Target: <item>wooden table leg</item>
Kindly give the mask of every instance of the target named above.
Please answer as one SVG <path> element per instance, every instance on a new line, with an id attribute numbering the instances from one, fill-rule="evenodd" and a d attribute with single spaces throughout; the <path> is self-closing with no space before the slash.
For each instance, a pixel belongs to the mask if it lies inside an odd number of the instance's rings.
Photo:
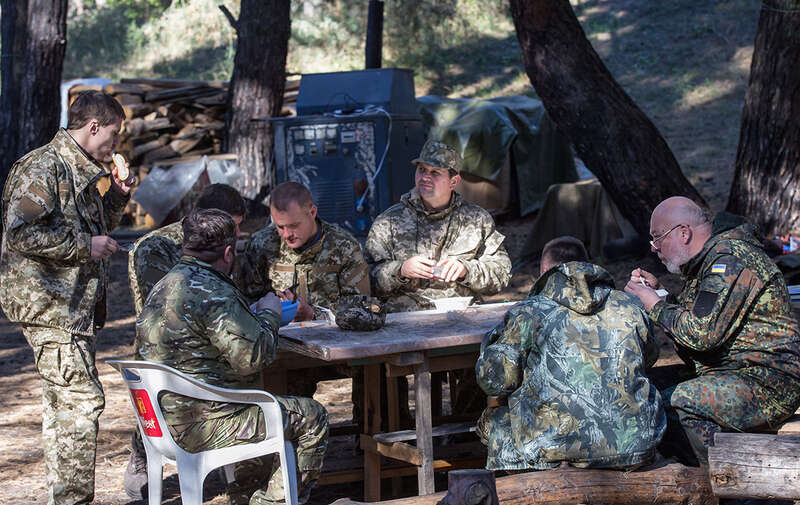
<path id="1" fill-rule="evenodd" d="M 369 436 L 380 432 L 381 426 L 380 391 L 380 364 L 364 365 L 364 390 L 365 394 L 364 409 L 364 428 Z M 377 452 L 364 450 L 364 500 L 368 502 L 380 501 L 381 497 L 380 489 L 381 457 Z"/>
<path id="2" fill-rule="evenodd" d="M 386 380 L 387 390 L 388 432 L 394 432 L 400 430 L 399 410 L 400 406 L 399 397 L 398 377 L 389 377 L 387 373 Z M 397 498 L 400 494 L 402 486 L 401 478 L 397 477 L 393 477 L 391 481 L 391 492 L 392 498 Z"/>
<path id="3" fill-rule="evenodd" d="M 416 399 L 415 403 L 416 435 L 417 448 L 422 452 L 422 464 L 418 470 L 418 481 L 419 495 L 431 494 L 435 492 L 434 484 L 432 430 L 431 397 L 431 375 L 427 356 L 422 363 L 414 366 L 415 386 Z"/>

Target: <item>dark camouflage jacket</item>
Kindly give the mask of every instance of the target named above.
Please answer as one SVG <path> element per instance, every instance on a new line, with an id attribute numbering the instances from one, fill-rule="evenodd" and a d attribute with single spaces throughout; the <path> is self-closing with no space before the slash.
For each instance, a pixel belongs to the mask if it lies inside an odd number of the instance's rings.
<path id="1" fill-rule="evenodd" d="M 682 267 L 685 284 L 675 304 L 660 300 L 650 312 L 650 318 L 661 326 L 675 342 L 679 354 L 700 374 L 721 370 L 734 370 L 752 367 L 766 367 L 800 380 L 800 336 L 797 322 L 792 314 L 790 299 L 782 274 L 774 263 L 764 252 L 759 241 L 754 237 L 750 225 L 744 224 L 736 227 L 715 231 L 700 253 Z"/>
<path id="2" fill-rule="evenodd" d="M 453 193 L 450 206 L 440 211 L 430 211 L 426 209 L 416 190 L 412 190 L 401 198 L 401 202 L 391 207 L 377 217 L 369 232 L 366 244 L 367 260 L 370 264 L 374 293 L 387 303 L 387 312 L 432 308 L 432 303 L 422 297 L 437 298 L 496 294 L 509 283 L 511 264 L 503 244 L 504 236 L 497 231 L 491 215 L 479 206 L 464 201 L 458 193 Z M 404 260 L 417 255 L 426 256 L 437 261 L 446 256 L 458 258 L 467 268 L 466 277 L 460 281 L 448 282 L 432 279 L 408 279 L 400 276 L 400 270 Z"/>
<path id="3" fill-rule="evenodd" d="M 100 178 L 108 176 L 108 172 L 84 152 L 65 130 L 59 130 L 51 142 L 27 154 L 12 166 L 3 191 L 3 232 L 0 259 L 0 301 L 7 317 L 14 322 L 58 328 L 70 333 L 91 336 L 104 324 L 106 315 L 106 294 L 109 260 L 91 259 L 91 236 L 108 235 L 118 224 L 129 197 L 110 188 L 102 197 L 96 185 Z"/>
<path id="4" fill-rule="evenodd" d="M 234 389 L 252 387 L 262 366 L 269 364 L 275 357 L 279 316 L 270 310 L 263 310 L 255 314 L 250 311 L 248 302 L 229 277 L 211 266 L 192 257 L 184 256 L 172 270 L 156 284 L 148 296 L 141 313 L 137 318 L 136 329 L 140 355 L 147 360 L 166 364 L 211 385 Z M 165 394 L 161 401 L 168 424 L 179 425 L 227 415 L 249 407 L 242 404 L 228 404 L 198 401 L 174 394 Z"/>
<path id="5" fill-rule="evenodd" d="M 147 296 L 157 282 L 167 274 L 178 262 L 182 255 L 182 244 L 183 240 L 182 221 L 174 223 L 152 231 L 137 240 L 132 247 L 128 257 L 128 267 L 129 283 L 136 314 L 140 314 Z"/>
<path id="6" fill-rule="evenodd" d="M 244 254 L 237 258 L 236 278 L 244 293 L 253 301 L 270 292 L 287 290 L 296 284 L 295 293 L 312 305 L 318 305 L 335 312 L 339 296 L 354 294 L 370 295 L 369 270 L 359 243 L 349 232 L 335 225 L 318 220 L 318 224 L 322 229 L 322 235 L 314 245 L 299 253 L 288 246 L 280 237 L 274 225 L 270 225 L 254 234 L 247 245 Z M 315 319 L 324 318 L 317 308 L 314 308 Z"/>
<path id="7" fill-rule="evenodd" d="M 643 308 L 625 293 L 615 290 L 612 276 L 601 267 L 587 263 L 571 262 L 553 267 L 537 281 L 528 298 L 511 309 L 503 322 L 484 337 L 476 367 L 477 381 L 488 396 L 507 396 L 510 432 L 495 428 L 490 430 L 487 469 L 550 468 L 552 463 L 566 461 L 584 466 L 607 467 L 626 467 L 649 460 L 667 425 L 659 394 L 645 375 L 645 368 L 656 361 L 658 352 Z"/>

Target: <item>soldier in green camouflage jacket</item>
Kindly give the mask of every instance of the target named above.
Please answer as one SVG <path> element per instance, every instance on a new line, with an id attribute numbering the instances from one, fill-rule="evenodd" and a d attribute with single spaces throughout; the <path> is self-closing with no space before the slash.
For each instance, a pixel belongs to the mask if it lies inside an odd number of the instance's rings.
<path id="1" fill-rule="evenodd" d="M 3 191 L 3 230 L 0 260 L 0 301 L 7 318 L 21 324 L 24 335 L 33 349 L 37 370 L 43 380 L 43 445 L 50 504 L 89 503 L 94 496 L 94 466 L 98 418 L 104 407 L 104 396 L 94 363 L 95 333 L 105 322 L 109 256 L 120 248 L 108 235 L 118 224 L 127 201 L 134 177 L 122 182 L 113 168 L 110 188 L 101 196 L 96 183 L 110 175 L 99 162 L 108 162 L 116 146 L 124 112 L 114 98 L 98 91 L 80 94 L 70 107 L 68 130 L 59 130 L 50 143 L 29 153 L 13 165 Z"/>
<path id="2" fill-rule="evenodd" d="M 487 468 L 495 470 L 548 469 L 567 461 L 573 466 L 628 469 L 646 463 L 653 457 L 667 424 L 658 392 L 645 375 L 645 368 L 656 361 L 658 352 L 644 310 L 631 297 L 615 289 L 612 276 L 601 267 L 585 262 L 586 253 L 582 243 L 571 237 L 561 237 L 546 244 L 542 259 L 542 273 L 527 299 L 509 310 L 503 323 L 485 335 L 476 367 L 478 382 L 493 403 L 503 405 L 486 411 L 479 422 L 478 434 L 488 446 Z"/>
<path id="3" fill-rule="evenodd" d="M 147 296 L 155 284 L 160 280 L 177 264 L 181 257 L 183 239 L 182 220 L 155 230 L 143 236 L 135 242 L 128 255 L 128 267 L 129 283 L 136 315 L 140 314 Z M 237 190 L 225 184 L 212 184 L 205 188 L 195 204 L 195 209 L 206 209 L 215 208 L 228 212 L 239 226 L 246 215 L 246 205 Z M 143 487 L 147 484 L 146 454 L 137 429 L 132 434 L 132 451 L 124 477 L 124 487 L 130 498 L 143 499 Z M 134 358 L 140 360 L 138 340 L 134 339 Z"/>
<path id="4" fill-rule="evenodd" d="M 317 217 L 317 209 L 307 188 L 295 182 L 286 182 L 277 186 L 270 194 L 270 212 L 273 223 L 252 236 L 238 267 L 238 281 L 247 296 L 254 299 L 269 292 L 277 292 L 282 299 L 296 298 L 300 303 L 295 321 L 326 318 L 319 306 L 334 311 L 339 297 L 345 295 L 370 294 L 369 271 L 359 243 L 349 232 L 335 225 L 326 223 Z"/>
<path id="5" fill-rule="evenodd" d="M 415 188 L 401 198 L 401 202 L 389 208 L 376 219 L 369 232 L 366 244 L 367 259 L 370 264 L 374 293 L 387 302 L 387 312 L 395 312 L 433 308 L 432 303 L 426 298 L 441 298 L 457 296 L 475 296 L 495 294 L 509 284 L 511 263 L 502 243 L 505 237 L 497 231 L 491 215 L 479 206 L 466 202 L 454 189 L 460 180 L 461 157 L 453 148 L 442 143 L 428 140 L 416 160 Z"/>
<path id="6" fill-rule="evenodd" d="M 184 255 L 176 266 L 153 288 L 137 320 L 137 335 L 140 354 L 147 360 L 163 363 L 212 385 L 228 388 L 258 388 L 259 371 L 275 358 L 280 310 L 279 299 L 271 293 L 255 302 L 253 313 L 248 301 L 229 277 L 234 262 L 237 227 L 231 215 L 216 209 L 195 211 L 184 219 Z M 199 401 L 176 394 L 165 394 L 160 400 L 170 430 L 179 445 L 190 452 L 257 441 L 264 438 L 265 430 L 263 415 L 258 407 L 244 404 Z M 312 399 L 295 397 L 277 397 L 287 421 L 286 437 L 297 444 L 297 462 L 300 473 L 299 491 L 300 503 L 305 502 L 320 473 L 327 442 L 327 414 L 324 408 Z M 259 505 L 276 503 L 283 499 L 282 479 L 278 463 L 268 458 L 248 461 L 235 467 L 236 482 L 228 490 L 232 502 Z"/>
<path id="7" fill-rule="evenodd" d="M 769 429 L 794 413 L 800 403 L 800 334 L 791 310 L 790 298 L 781 272 L 764 252 L 751 227 L 737 216 L 721 213 L 712 223 L 705 211 L 686 198 L 674 197 L 664 201 L 654 210 L 651 219 L 652 247 L 669 271 L 683 275 L 685 284 L 677 299 L 660 300 L 654 290 L 661 286 L 652 274 L 640 269 L 635 269 L 625 290 L 641 298 L 653 321 L 659 325 L 674 342 L 678 353 L 688 365 L 690 379 L 662 392 L 669 418 L 669 427 L 662 452 L 679 457 L 689 464 L 707 463 L 707 448 L 713 445 L 715 433 L 722 431 L 749 431 Z"/>

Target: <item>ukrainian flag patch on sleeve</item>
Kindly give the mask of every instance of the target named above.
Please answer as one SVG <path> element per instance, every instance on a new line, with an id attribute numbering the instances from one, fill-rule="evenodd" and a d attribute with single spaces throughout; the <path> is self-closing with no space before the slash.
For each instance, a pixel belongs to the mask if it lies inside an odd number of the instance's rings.
<path id="1" fill-rule="evenodd" d="M 712 265 L 711 270 L 712 273 L 723 274 L 726 272 L 726 265 L 724 264 L 716 264 Z"/>

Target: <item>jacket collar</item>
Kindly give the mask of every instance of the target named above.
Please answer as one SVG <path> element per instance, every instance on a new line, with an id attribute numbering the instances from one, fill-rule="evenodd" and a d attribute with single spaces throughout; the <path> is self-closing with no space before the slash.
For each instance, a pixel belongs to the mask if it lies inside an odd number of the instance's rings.
<path id="1" fill-rule="evenodd" d="M 452 192 L 449 205 L 443 209 L 439 210 L 430 210 L 425 206 L 415 187 L 401 197 L 401 201 L 408 207 L 418 214 L 420 214 L 431 220 L 438 220 L 446 217 L 463 204 L 463 199 L 461 195 L 455 191 Z"/>
<path id="2" fill-rule="evenodd" d="M 52 143 L 58 153 L 69 153 L 73 158 L 72 163 L 68 164 L 71 170 L 76 192 L 80 193 L 90 185 L 95 183 L 99 178 L 109 175 L 107 171 L 82 148 L 69 134 L 65 129 L 61 128 L 54 137 Z"/>
<path id="3" fill-rule="evenodd" d="M 228 284 L 235 285 L 231 277 L 223 272 L 217 269 L 212 265 L 206 262 L 204 262 L 195 257 L 188 255 L 183 255 L 178 262 L 180 264 L 194 268 L 198 268 L 207 271 Z"/>

